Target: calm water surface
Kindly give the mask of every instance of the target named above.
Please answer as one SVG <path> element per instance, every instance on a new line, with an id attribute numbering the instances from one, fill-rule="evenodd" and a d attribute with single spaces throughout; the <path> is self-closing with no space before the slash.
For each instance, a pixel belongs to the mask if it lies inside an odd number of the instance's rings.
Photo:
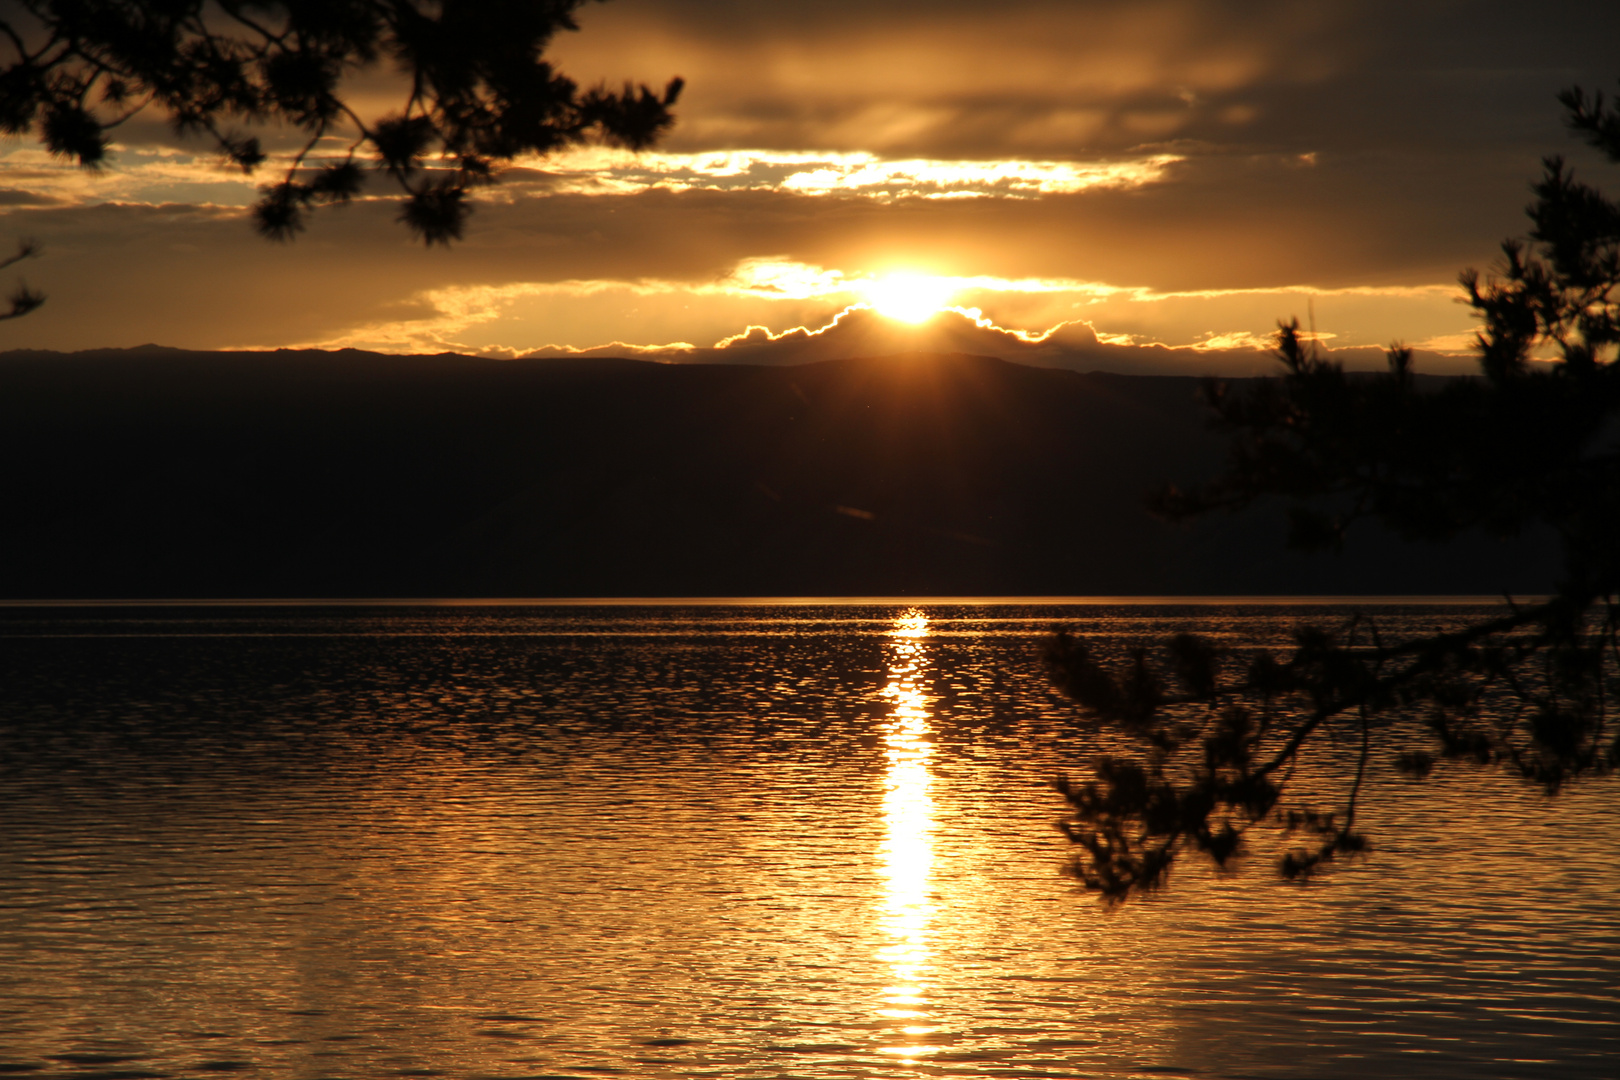
<path id="1" fill-rule="evenodd" d="M 1168 896 L 1106 914 L 1058 871 L 1065 855 L 1051 779 L 1103 749 L 1046 686 L 1037 662 L 1040 637 L 1063 621 L 1119 649 L 1189 626 L 1242 645 L 1284 640 L 1289 625 L 1337 611 L 1274 606 L 879 606 L 10 610 L 0 619 L 0 1075 L 135 1080 L 241 1072 L 262 1077 L 1125 1077 L 1620 1076 L 1620 786 L 1596 781 L 1551 801 L 1508 780 L 1467 775 L 1410 785 L 1384 776 L 1365 812 L 1376 852 L 1304 890 L 1275 883 L 1264 858 L 1225 878 L 1188 866 Z M 1468 616 L 1469 608 L 1380 607 L 1391 632 Z M 1342 767 L 1330 750 L 1313 764 L 1324 784 Z"/>

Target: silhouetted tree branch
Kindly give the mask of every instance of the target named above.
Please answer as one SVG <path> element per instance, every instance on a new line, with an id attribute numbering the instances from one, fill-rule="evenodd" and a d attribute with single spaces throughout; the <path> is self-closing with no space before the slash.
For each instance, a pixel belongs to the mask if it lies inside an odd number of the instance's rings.
<path id="1" fill-rule="evenodd" d="M 7 298 L 8 308 L 0 312 L 0 321 L 21 317 L 35 310 L 45 302 L 46 297 L 42 294 L 30 289 L 25 282 L 19 282 L 17 286 Z M 4 269 L 39 254 L 39 247 L 36 241 L 29 239 L 19 241 L 17 251 L 12 255 L 0 260 L 0 269 Z"/>
<path id="2" fill-rule="evenodd" d="M 0 131 L 13 135 L 36 130 L 51 152 L 99 169 L 108 153 L 108 132 L 149 107 L 162 111 L 178 133 L 208 135 L 226 159 L 250 175 L 268 159 L 259 139 L 230 125 L 285 123 L 303 134 L 280 180 L 264 188 L 252 216 L 262 235 L 286 241 L 302 229 L 310 207 L 348 202 L 362 190 L 367 165 L 391 179 L 405 194 L 399 220 L 428 245 L 460 239 L 469 210 L 468 190 L 494 181 L 496 167 L 523 154 L 546 154 L 592 139 L 634 149 L 648 147 L 671 126 L 682 80 L 674 79 L 660 93 L 643 86 L 581 90 L 542 58 L 556 32 L 577 29 L 573 15 L 587 0 L 17 0 L 23 16 L 0 15 L 0 47 L 9 47 L 13 59 L 0 70 Z M 398 68 L 405 86 L 397 112 L 363 117 L 342 90 L 345 76 L 386 63 Z"/>
<path id="3" fill-rule="evenodd" d="M 1177 857 L 1190 850 L 1224 868 L 1243 853 L 1256 829 L 1294 838 L 1278 862 L 1283 877 L 1303 881 L 1336 859 L 1368 849 L 1354 823 L 1374 740 L 1388 747 L 1399 770 L 1420 779 L 1444 762 L 1502 767 L 1552 793 L 1581 775 L 1611 773 L 1620 763 L 1620 743 L 1608 716 L 1620 690 L 1620 253 L 1620 208 L 1553 157 L 1534 186 L 1529 242 L 1507 241 L 1494 274 L 1462 273 L 1465 298 L 1482 321 L 1476 341 L 1482 375 L 1423 391 L 1412 377 L 1411 350 L 1393 346 L 1385 374 L 1349 375 L 1301 336 L 1297 320 L 1280 325 L 1277 340 L 1283 374 L 1241 390 L 1218 380 L 1206 385 L 1206 398 L 1233 441 L 1225 474 L 1193 491 L 1166 486 L 1149 501 L 1158 513 L 1175 520 L 1280 497 L 1288 505 L 1290 546 L 1304 550 L 1337 549 L 1354 522 L 1374 518 L 1408 539 L 1446 541 L 1471 528 L 1508 536 L 1532 527 L 1551 528 L 1562 544 L 1563 576 L 1554 596 L 1450 631 L 1387 644 L 1365 616 L 1335 628 L 1301 627 L 1290 655 L 1227 651 L 1193 635 L 1181 634 L 1156 651 L 1137 650 L 1122 670 L 1102 664 L 1085 641 L 1061 632 L 1048 644 L 1047 661 L 1052 678 L 1094 724 L 1130 736 L 1139 750 L 1097 758 L 1090 780 L 1057 783 L 1074 813 L 1062 828 L 1078 850 L 1071 870 L 1108 905 L 1162 888 Z M 1288 786 L 1307 753 L 1326 753 L 1330 744 L 1358 746 L 1355 774 L 1331 810 L 1310 805 Z M 1577 88 L 1562 95 L 1571 127 L 1620 162 L 1620 109 Z"/>

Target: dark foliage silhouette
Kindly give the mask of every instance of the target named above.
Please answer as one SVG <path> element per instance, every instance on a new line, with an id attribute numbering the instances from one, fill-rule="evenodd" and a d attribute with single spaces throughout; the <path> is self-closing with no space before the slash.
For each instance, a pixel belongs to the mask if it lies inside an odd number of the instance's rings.
<path id="1" fill-rule="evenodd" d="M 28 314 L 43 304 L 45 300 L 44 295 L 29 288 L 26 283 L 20 281 L 17 286 L 6 299 L 8 306 L 5 310 L 0 310 L 0 321 L 21 317 Z M 10 256 L 0 260 L 0 269 L 5 269 L 39 254 L 38 244 L 29 238 L 19 241 L 17 251 Z"/>
<path id="2" fill-rule="evenodd" d="M 1098 758 L 1091 779 L 1057 782 L 1074 814 L 1062 827 L 1077 849 L 1071 871 L 1107 905 L 1161 889 L 1178 856 L 1190 851 L 1226 868 L 1263 833 L 1279 839 L 1281 875 L 1296 882 L 1369 846 L 1355 819 L 1379 748 L 1404 775 L 1421 779 L 1443 763 L 1503 767 L 1552 793 L 1580 776 L 1611 773 L 1620 762 L 1620 744 L 1609 718 L 1620 678 L 1620 208 L 1551 156 L 1534 188 L 1529 242 L 1508 240 L 1494 274 L 1462 273 L 1465 298 L 1482 322 L 1476 341 L 1482 375 L 1426 390 L 1413 377 L 1410 350 L 1392 346 L 1387 373 L 1358 376 L 1325 359 L 1291 320 L 1276 337 L 1284 374 L 1241 391 L 1218 380 L 1205 386 L 1218 425 L 1232 436 L 1225 474 L 1193 491 L 1166 486 L 1150 503 L 1173 521 L 1280 497 L 1288 507 L 1291 547 L 1336 550 L 1355 521 L 1375 519 L 1409 540 L 1447 541 L 1470 529 L 1506 536 L 1532 529 L 1552 530 L 1562 548 L 1562 578 L 1554 594 L 1542 602 L 1513 605 L 1471 624 L 1411 640 L 1385 641 L 1365 616 L 1338 627 L 1301 627 L 1291 656 L 1240 655 L 1188 634 L 1131 656 L 1123 669 L 1103 663 L 1082 640 L 1061 631 L 1048 645 L 1047 659 L 1053 679 L 1092 722 L 1129 737 L 1133 751 Z M 1576 87 L 1561 96 L 1572 130 L 1620 162 L 1620 107 Z M 1291 777 L 1337 748 L 1351 747 L 1355 767 L 1342 795 L 1326 810 L 1290 788 Z"/>
<path id="3" fill-rule="evenodd" d="M 288 125 L 302 134 L 280 180 L 263 188 L 252 217 L 266 237 L 287 240 L 304 228 L 306 212 L 314 206 L 347 202 L 362 191 L 368 165 L 404 191 L 399 221 L 429 245 L 461 238 L 469 211 L 468 191 L 495 179 L 498 166 L 524 154 L 546 154 L 593 138 L 637 150 L 650 145 L 674 123 L 671 110 L 683 84 L 676 78 L 660 93 L 642 85 L 582 90 L 543 59 L 544 51 L 557 32 L 576 28 L 573 16 L 585 0 L 18 0 L 23 15 L 0 18 L 0 40 L 9 44 L 12 60 L 0 70 L 0 131 L 13 135 L 35 130 L 49 150 L 93 170 L 107 159 L 109 132 L 149 107 L 163 113 L 178 133 L 209 136 L 226 159 L 249 174 L 270 159 L 259 138 L 231 125 Z M 379 116 L 361 115 L 344 77 L 392 66 L 402 84 L 399 109 Z"/>

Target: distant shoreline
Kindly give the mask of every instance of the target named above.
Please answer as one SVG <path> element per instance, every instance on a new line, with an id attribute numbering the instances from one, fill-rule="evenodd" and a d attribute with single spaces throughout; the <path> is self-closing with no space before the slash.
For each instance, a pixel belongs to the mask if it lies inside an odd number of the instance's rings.
<path id="1" fill-rule="evenodd" d="M 918 355 L 771 367 L 586 362 L 470 363 L 455 357 L 277 354 L 222 356 L 141 351 L 55 357 L 0 355 L 0 596 L 32 601 L 404 602 L 645 603 L 924 603 L 1142 603 L 1148 597 L 1221 604 L 1239 598 L 1537 595 L 1558 581 L 1557 540 L 1546 529 L 1508 538 L 1472 534 L 1445 545 L 1410 543 L 1372 521 L 1352 531 L 1339 557 L 1288 549 L 1287 507 L 1271 502 L 1173 527 L 1151 516 L 1145 497 L 1167 481 L 1193 486 L 1210 479 L 1230 451 L 1192 377 L 1080 374 L 963 355 Z"/>
<path id="2" fill-rule="evenodd" d="M 606 597 L 490 598 L 246 598 L 0 599 L 0 608 L 92 608 L 349 607 L 755 607 L 759 606 L 852 607 L 906 604 L 917 606 L 1136 606 L 1237 605 L 1258 606 L 1431 605 L 1486 606 L 1504 603 L 1504 597 L 1481 595 L 1390 595 L 1218 596 L 1190 595 L 1184 596 L 925 596 L 787 597 Z M 1544 598 L 1516 595 L 1514 602 L 1535 603 Z"/>

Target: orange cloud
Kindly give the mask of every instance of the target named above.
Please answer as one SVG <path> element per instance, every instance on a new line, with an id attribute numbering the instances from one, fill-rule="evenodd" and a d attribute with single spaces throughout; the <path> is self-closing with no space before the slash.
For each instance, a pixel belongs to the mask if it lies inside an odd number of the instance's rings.
<path id="1" fill-rule="evenodd" d="M 622 342 L 586 349 L 552 346 L 527 353 L 533 357 L 606 357 L 627 355 L 669 362 L 740 363 L 774 365 L 811 363 L 855 356 L 875 356 L 914 352 L 986 355 L 1035 366 L 1122 373 L 1243 376 L 1275 373 L 1277 365 L 1266 340 L 1253 347 L 1241 344 L 1222 347 L 1172 347 L 1156 344 L 1123 344 L 1100 340 L 1092 325 L 1084 322 L 1065 323 L 1038 335 L 1003 328 L 971 311 L 947 310 L 916 326 L 886 318 L 864 306 L 845 308 L 825 325 L 773 332 L 762 326 L 752 326 L 705 349 L 688 345 L 627 348 Z M 1386 362 L 1381 349 L 1364 348 L 1335 350 L 1331 355 L 1353 369 L 1381 370 Z M 1420 355 L 1418 369 L 1432 374 L 1474 370 L 1471 362 L 1435 355 Z"/>

